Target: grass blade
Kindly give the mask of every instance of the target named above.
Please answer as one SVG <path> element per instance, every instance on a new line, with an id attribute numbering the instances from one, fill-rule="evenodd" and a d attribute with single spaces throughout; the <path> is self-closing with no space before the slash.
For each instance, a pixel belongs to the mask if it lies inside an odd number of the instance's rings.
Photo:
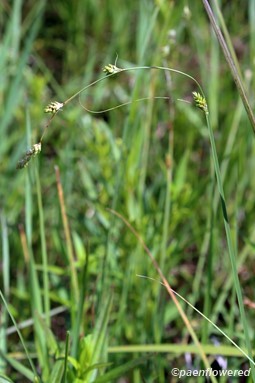
<path id="1" fill-rule="evenodd" d="M 35 168 L 35 175 L 37 195 L 38 206 L 39 214 L 40 230 L 41 246 L 42 254 L 43 276 L 43 280 L 44 302 L 44 307 L 46 319 L 46 322 L 49 327 L 50 324 L 50 318 L 49 314 L 50 310 L 49 287 L 48 270 L 48 262 L 46 242 L 43 207 L 42 201 L 42 197 L 40 180 L 38 168 L 38 163 L 37 161 L 34 170 Z"/>
<path id="2" fill-rule="evenodd" d="M 72 340 L 72 356 L 75 357 L 77 356 L 78 346 L 80 335 L 80 330 L 82 322 L 82 318 L 84 306 L 86 290 L 87 281 L 88 257 L 87 255 L 86 258 L 85 263 L 83 267 L 81 280 L 80 295 L 78 305 L 78 310 L 75 323 L 74 324 Z"/>
<path id="3" fill-rule="evenodd" d="M 68 361 L 69 347 L 69 339 L 70 335 L 69 331 L 67 331 L 66 336 L 65 353 L 64 363 L 64 367 L 63 378 L 62 383 L 66 383 L 67 375 L 67 365 Z"/>
<path id="4" fill-rule="evenodd" d="M 10 317 L 15 327 L 25 352 L 30 365 L 33 372 L 33 376 L 39 377 L 38 376 L 35 367 L 29 354 L 24 341 L 21 333 L 13 316 L 10 311 L 8 307 L 8 305 L 1 290 L 0 291 L 0 296 Z"/>
<path id="5" fill-rule="evenodd" d="M 7 361 L 13 368 L 30 381 L 33 382 L 35 382 L 35 375 L 26 367 L 25 367 L 23 363 L 19 362 L 16 360 L 7 356 L 5 356 Z"/>
<path id="6" fill-rule="evenodd" d="M 226 205 L 225 198 L 218 159 L 214 137 L 213 132 L 211 127 L 208 113 L 205 113 L 209 134 L 215 170 L 218 188 L 220 196 L 223 215 L 225 229 L 227 240 L 230 259 L 235 288 L 237 296 L 241 318 L 244 330 L 246 346 L 247 347 L 249 358 L 253 359 L 252 351 L 249 336 L 247 320 L 245 314 L 243 301 L 240 283 L 238 276 L 237 266 L 236 261 L 236 256 L 233 245 L 228 217 L 227 209 Z M 253 378 L 255 382 L 255 370 L 254 365 L 250 363 Z"/>
<path id="7" fill-rule="evenodd" d="M 0 383 L 14 383 L 11 379 L 6 376 L 5 376 L 1 374 L 0 375 Z"/>
<path id="8" fill-rule="evenodd" d="M 113 369 L 108 372 L 104 373 L 104 375 L 94 380 L 93 383 L 101 383 L 112 382 L 113 380 L 118 378 L 122 376 L 126 373 L 137 367 L 146 361 L 147 357 L 144 357 L 140 358 L 134 359 L 120 366 Z"/>
<path id="9" fill-rule="evenodd" d="M 68 219 L 65 205 L 63 188 L 62 187 L 59 168 L 55 166 L 56 179 L 57 183 L 57 187 L 62 219 L 67 249 L 67 255 L 70 269 L 71 287 L 72 312 L 72 323 L 75 323 L 75 320 L 77 312 L 76 302 L 80 301 L 79 300 L 79 296 L 78 279 L 76 270 L 75 265 L 75 260 L 72 243 L 71 236 Z"/>
<path id="10" fill-rule="evenodd" d="M 49 383 L 61 383 L 61 382 L 63 378 L 64 368 L 64 364 L 63 360 L 57 360 L 54 365 L 52 369 L 51 375 L 50 375 L 49 379 Z"/>
<path id="11" fill-rule="evenodd" d="M 1 134 L 4 135 L 9 124 L 12 118 L 13 113 L 18 105 L 20 93 L 20 84 L 22 80 L 23 76 L 24 68 L 28 60 L 29 55 L 31 51 L 33 43 L 39 30 L 41 24 L 43 12 L 44 12 L 45 1 L 44 0 L 37 4 L 37 14 L 31 27 L 28 34 L 23 51 L 18 62 L 16 72 L 15 70 L 16 75 L 10 85 L 5 105 L 5 111 L 1 123 Z M 2 138 L 0 148 L 0 152 L 1 154 L 4 148 L 4 141 Z"/>
<path id="12" fill-rule="evenodd" d="M 92 350 L 90 365 L 94 365 L 94 364 L 102 362 L 101 358 L 103 358 L 106 351 L 107 331 L 107 327 L 109 319 L 110 312 L 112 304 L 112 298 L 113 297 L 109 296 L 105 303 L 100 306 L 100 312 L 93 334 L 93 352 Z M 96 376 L 97 372 L 96 370 L 90 372 L 87 376 L 88 382 L 92 382 Z"/>
<path id="13" fill-rule="evenodd" d="M 1 214 L 2 248 L 2 253 L 3 283 L 4 292 L 7 302 L 9 301 L 10 289 L 10 262 L 9 245 L 7 225 L 6 218 L 3 211 Z M 0 323 L 1 323 L 0 330 L 0 349 L 2 352 L 0 358 L 0 372 L 5 372 L 6 364 L 5 359 L 1 357 L 2 353 L 4 356 L 7 352 L 7 333 L 6 333 L 8 322 L 8 314 L 6 308 L 4 307 L 1 314 L 1 318 Z"/>

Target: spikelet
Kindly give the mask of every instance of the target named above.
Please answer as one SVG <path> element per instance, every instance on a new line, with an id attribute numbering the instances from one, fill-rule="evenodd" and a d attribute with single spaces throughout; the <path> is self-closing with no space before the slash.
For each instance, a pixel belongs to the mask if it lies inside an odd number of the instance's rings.
<path id="1" fill-rule="evenodd" d="M 195 106 L 202 110 L 207 114 L 208 114 L 208 109 L 206 100 L 200 93 L 196 92 L 192 92 L 195 103 Z"/>
<path id="2" fill-rule="evenodd" d="M 106 65 L 103 69 L 103 73 L 104 71 L 107 75 L 110 74 L 114 74 L 119 72 L 123 70 L 122 69 L 117 67 L 118 66 L 111 64 Z"/>
<path id="3" fill-rule="evenodd" d="M 48 105 L 45 107 L 44 112 L 46 113 L 50 113 L 55 114 L 62 108 L 64 104 L 56 101 L 55 101 L 53 102 L 52 102 Z"/>
<path id="4" fill-rule="evenodd" d="M 18 162 L 16 166 L 17 169 L 21 169 L 25 168 L 28 164 L 32 157 L 34 157 L 41 152 L 41 144 L 40 142 L 36 144 L 35 144 L 29 149 L 28 149 L 24 155 Z"/>

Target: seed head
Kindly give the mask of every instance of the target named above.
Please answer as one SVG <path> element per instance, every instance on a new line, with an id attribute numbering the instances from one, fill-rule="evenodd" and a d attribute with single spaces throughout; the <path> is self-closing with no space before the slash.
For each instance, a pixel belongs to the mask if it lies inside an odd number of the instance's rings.
<path id="1" fill-rule="evenodd" d="M 107 75 L 110 74 L 114 74 L 119 72 L 123 70 L 122 69 L 117 67 L 118 66 L 111 64 L 106 65 L 103 69 L 103 73 L 104 71 Z"/>
<path id="2" fill-rule="evenodd" d="M 44 109 L 45 113 L 50 113 L 55 114 L 62 108 L 64 104 L 56 101 L 54 102 L 52 102 Z"/>
<path id="3" fill-rule="evenodd" d="M 28 149 L 24 155 L 18 162 L 16 166 L 17 169 L 21 169 L 26 167 L 27 166 L 29 161 L 30 161 L 32 157 L 34 157 L 41 152 L 41 144 L 40 142 L 36 144 L 35 144 L 29 149 Z"/>
<path id="4" fill-rule="evenodd" d="M 206 100 L 200 93 L 196 92 L 192 92 L 195 103 L 195 106 L 202 110 L 207 114 L 208 114 L 208 109 Z"/>

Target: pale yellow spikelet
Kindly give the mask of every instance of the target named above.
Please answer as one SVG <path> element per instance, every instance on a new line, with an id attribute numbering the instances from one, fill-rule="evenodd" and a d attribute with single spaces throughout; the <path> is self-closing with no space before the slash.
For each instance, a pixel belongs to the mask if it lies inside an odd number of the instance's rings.
<path id="1" fill-rule="evenodd" d="M 60 102 L 56 101 L 52 102 L 44 109 L 45 113 L 50 113 L 55 114 L 62 108 L 64 104 Z"/>
<path id="2" fill-rule="evenodd" d="M 123 70 L 122 69 L 117 67 L 118 66 L 111 64 L 106 65 L 103 69 L 103 73 L 104 71 L 107 75 L 110 74 L 114 74 L 119 72 Z"/>

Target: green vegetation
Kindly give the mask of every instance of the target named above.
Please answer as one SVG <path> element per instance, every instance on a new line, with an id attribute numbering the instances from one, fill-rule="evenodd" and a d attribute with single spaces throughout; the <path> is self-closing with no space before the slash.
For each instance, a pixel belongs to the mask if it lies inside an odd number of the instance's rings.
<path id="1" fill-rule="evenodd" d="M 0 95 L 1 99 L 0 140 L 0 224 L 1 242 L 0 275 L 0 382 L 81 383 L 98 382 L 177 382 L 170 372 L 173 367 L 186 370 L 210 368 L 217 355 L 225 357 L 228 370 L 250 370 L 249 381 L 255 382 L 254 341 L 255 337 L 254 252 L 255 245 L 254 212 L 254 111 L 255 27 L 255 0 L 247 0 L 243 3 L 211 0 L 215 20 L 207 15 L 209 2 L 143 0 L 126 2 L 114 0 L 34 1 L 15 0 L 0 3 Z M 215 22 L 221 27 L 222 35 L 211 27 Z M 200 378 L 190 376 L 187 381 L 196 382 Z"/>

